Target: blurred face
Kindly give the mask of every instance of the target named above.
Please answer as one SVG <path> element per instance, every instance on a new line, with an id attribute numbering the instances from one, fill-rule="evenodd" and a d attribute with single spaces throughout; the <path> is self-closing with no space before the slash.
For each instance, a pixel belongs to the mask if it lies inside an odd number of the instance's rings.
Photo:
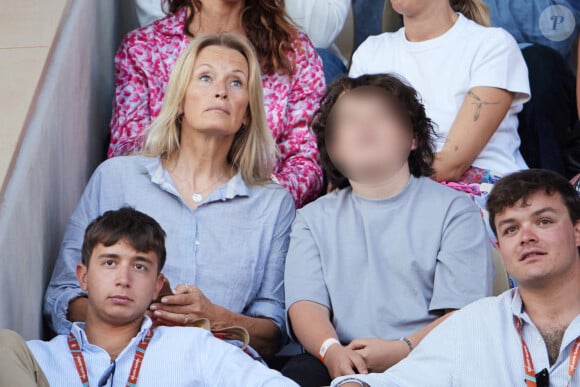
<path id="1" fill-rule="evenodd" d="M 157 296 L 163 284 L 163 275 L 158 274 L 158 258 L 154 252 L 146 253 L 136 251 L 132 246 L 121 239 L 117 244 L 107 247 L 99 243 L 94 249 L 90 259 L 89 268 L 80 263 L 77 268 L 77 277 L 82 289 L 88 292 L 88 300 L 90 313 L 103 321 L 115 326 L 125 325 L 143 317 L 150 304 Z"/>
<path id="2" fill-rule="evenodd" d="M 247 123 L 247 115 L 249 103 L 248 84 L 249 70 L 247 61 L 243 55 L 237 51 L 232 49 L 218 46 L 209 46 L 200 51 L 196 59 L 192 77 L 187 89 L 183 105 L 184 112 L 183 125 L 184 130 L 191 129 L 203 132 L 207 134 L 226 135 L 234 135 L 242 125 Z"/>
<path id="3" fill-rule="evenodd" d="M 409 124 L 403 123 L 399 113 L 395 110 L 394 103 L 384 91 L 373 87 L 360 87 L 347 92 L 340 97 L 332 109 L 328 120 L 332 134 L 328 141 L 328 149 L 331 160 L 348 179 L 363 183 L 370 183 L 376 179 L 391 175 L 406 165 L 411 150 L 415 148 L 415 142 Z"/>
<path id="4" fill-rule="evenodd" d="M 558 193 L 550 196 L 543 192 L 539 192 L 527 198 L 526 205 L 522 206 L 521 202 L 497 215 L 495 221 L 498 237 L 499 251 L 507 270 L 515 279 L 521 287 L 540 287 L 547 282 L 562 279 L 576 265 L 580 265 L 580 259 L 577 248 L 580 244 L 580 222 L 573 224 L 566 208 Z"/>

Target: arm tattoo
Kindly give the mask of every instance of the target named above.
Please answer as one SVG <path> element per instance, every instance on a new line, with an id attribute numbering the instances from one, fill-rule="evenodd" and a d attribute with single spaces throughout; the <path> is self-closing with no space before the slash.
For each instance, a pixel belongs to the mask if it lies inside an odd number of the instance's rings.
<path id="1" fill-rule="evenodd" d="M 473 121 L 476 122 L 480 118 L 480 114 L 483 106 L 486 105 L 495 105 L 500 103 L 498 102 L 488 102 L 484 101 L 478 96 L 473 92 L 470 90 L 468 93 L 469 96 L 475 100 L 472 104 L 475 105 L 476 109 L 473 117 Z"/>
<path id="2" fill-rule="evenodd" d="M 452 139 L 446 138 L 444 142 L 445 144 L 449 144 L 449 146 L 453 146 L 455 152 L 456 150 L 456 153 L 459 149 L 459 146 L 455 143 L 454 143 L 450 140 Z"/>

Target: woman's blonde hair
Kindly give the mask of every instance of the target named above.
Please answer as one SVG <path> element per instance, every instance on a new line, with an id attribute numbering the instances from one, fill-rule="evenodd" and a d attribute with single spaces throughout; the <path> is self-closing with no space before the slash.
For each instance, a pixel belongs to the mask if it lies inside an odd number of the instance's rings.
<path id="1" fill-rule="evenodd" d="M 450 0 L 450 4 L 454 11 L 462 13 L 466 17 L 470 19 L 483 26 L 489 27 L 491 24 L 489 13 L 489 9 L 483 0 Z"/>
<path id="2" fill-rule="evenodd" d="M 181 123 L 183 111 L 183 105 L 187 89 L 191 80 L 197 56 L 205 48 L 211 46 L 225 47 L 239 52 L 247 59 L 249 71 L 248 85 L 249 103 L 247 114 L 248 120 L 247 125 L 242 125 L 235 136 L 228 154 L 228 161 L 236 171 L 240 172 L 245 182 L 251 185 L 261 184 L 270 180 L 277 154 L 276 146 L 268 127 L 265 114 L 260 66 L 250 42 L 244 37 L 238 34 L 224 33 L 216 34 L 201 35 L 193 40 L 187 48 L 182 52 L 173 69 L 168 83 L 161 110 L 158 116 L 149 127 L 142 154 L 152 157 L 167 157 L 179 150 L 180 145 Z"/>

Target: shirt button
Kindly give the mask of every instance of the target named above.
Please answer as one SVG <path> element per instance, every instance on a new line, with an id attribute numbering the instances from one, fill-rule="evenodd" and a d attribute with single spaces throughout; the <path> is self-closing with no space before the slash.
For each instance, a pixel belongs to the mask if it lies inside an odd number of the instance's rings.
<path id="1" fill-rule="evenodd" d="M 200 245 L 200 243 L 197 239 L 195 242 L 195 245 Z"/>
<path id="2" fill-rule="evenodd" d="M 537 338 L 537 341 L 538 343 L 542 343 L 542 339 L 539 335 Z"/>

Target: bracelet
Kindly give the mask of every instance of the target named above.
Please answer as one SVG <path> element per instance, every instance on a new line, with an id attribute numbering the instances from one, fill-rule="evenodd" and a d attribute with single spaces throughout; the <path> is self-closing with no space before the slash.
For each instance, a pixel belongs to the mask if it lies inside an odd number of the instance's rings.
<path id="1" fill-rule="evenodd" d="M 400 341 L 404 341 L 407 345 L 409 349 L 409 352 L 412 352 L 414 348 L 414 347 L 410 340 L 406 337 L 402 337 L 400 340 Z"/>
<path id="2" fill-rule="evenodd" d="M 337 387 L 343 386 L 344 385 L 348 383 L 355 383 L 362 387 L 368 387 L 370 386 L 366 383 L 354 378 L 348 378 L 341 381 L 337 384 Z"/>
<path id="3" fill-rule="evenodd" d="M 319 351 L 319 358 L 321 362 L 323 362 L 325 358 L 325 356 L 328 350 L 331 346 L 335 344 L 339 344 L 340 346 L 340 342 L 335 338 L 327 338 L 322 344 Z"/>

